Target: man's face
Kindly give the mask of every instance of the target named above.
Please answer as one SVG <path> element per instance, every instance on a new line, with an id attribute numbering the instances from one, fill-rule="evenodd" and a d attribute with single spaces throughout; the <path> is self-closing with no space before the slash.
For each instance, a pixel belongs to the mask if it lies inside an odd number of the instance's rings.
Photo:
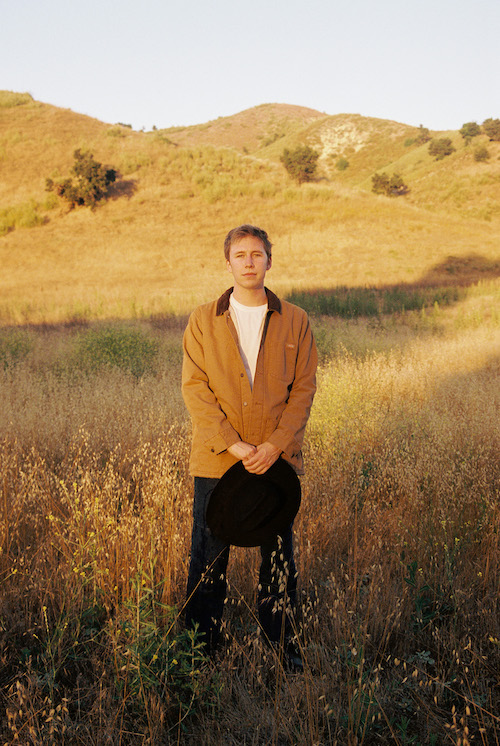
<path id="1" fill-rule="evenodd" d="M 229 259 L 226 263 L 228 271 L 232 273 L 235 284 L 245 289 L 252 290 L 260 289 L 264 287 L 264 281 L 266 272 L 271 266 L 271 260 L 268 256 L 261 240 L 254 236 L 245 236 L 230 246 Z"/>

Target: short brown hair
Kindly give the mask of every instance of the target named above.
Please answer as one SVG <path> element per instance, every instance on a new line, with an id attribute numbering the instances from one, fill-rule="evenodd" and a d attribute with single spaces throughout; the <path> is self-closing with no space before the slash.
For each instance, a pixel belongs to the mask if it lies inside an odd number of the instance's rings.
<path id="1" fill-rule="evenodd" d="M 231 245 L 237 242 L 246 236 L 254 236 L 261 240 L 267 255 L 270 260 L 272 245 L 265 230 L 249 224 L 245 224 L 232 229 L 226 236 L 224 243 L 224 253 L 226 260 L 229 260 L 230 250 Z"/>

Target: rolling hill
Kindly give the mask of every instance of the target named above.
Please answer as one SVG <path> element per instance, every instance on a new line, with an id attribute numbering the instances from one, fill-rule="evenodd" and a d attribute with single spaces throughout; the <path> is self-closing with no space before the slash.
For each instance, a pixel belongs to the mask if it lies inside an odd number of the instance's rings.
<path id="1" fill-rule="evenodd" d="M 0 319 L 2 323 L 188 312 L 193 304 L 211 297 L 228 283 L 220 248 L 228 228 L 248 220 L 267 227 L 275 246 L 272 286 L 279 292 L 406 283 L 436 281 L 465 283 L 498 276 L 500 225 L 500 143 L 489 143 L 483 134 L 467 146 L 458 132 L 430 133 L 434 137 L 450 136 L 457 150 L 439 162 L 429 155 L 428 146 L 413 142 L 419 129 L 404 124 L 352 114 L 329 115 L 299 106 L 266 104 L 198 126 L 138 132 L 123 124 L 110 125 L 83 115 L 32 100 L 27 94 L 0 93 Z M 69 176 L 76 148 L 92 152 L 95 158 L 120 172 L 110 199 L 95 210 L 68 207 L 45 189 L 45 179 Z M 318 181 L 299 187 L 290 181 L 279 160 L 283 148 L 308 143 L 320 152 Z M 371 194 L 371 175 L 379 172 L 400 173 L 411 190 L 407 196 L 392 199 Z M 488 162 L 477 163 L 472 155 L 478 142 L 485 144 L 491 154 Z M 341 157 L 350 163 L 342 172 L 335 166 Z"/>

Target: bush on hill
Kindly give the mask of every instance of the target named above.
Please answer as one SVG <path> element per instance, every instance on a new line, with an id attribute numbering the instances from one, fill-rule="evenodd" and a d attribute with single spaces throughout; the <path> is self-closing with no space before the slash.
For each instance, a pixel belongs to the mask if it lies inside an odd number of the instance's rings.
<path id="1" fill-rule="evenodd" d="M 290 176 L 300 183 L 312 181 L 315 176 L 317 168 L 317 162 L 320 154 L 307 145 L 304 146 L 299 146 L 293 150 L 285 149 L 281 155 L 280 159 Z"/>
<path id="2" fill-rule="evenodd" d="M 28 93 L 18 93 L 4 90 L 0 90 L 0 108 L 9 108 L 23 105 L 29 103 L 33 103 L 33 97 Z"/>
<path id="3" fill-rule="evenodd" d="M 429 129 L 425 127 L 421 124 L 418 129 L 418 134 L 414 141 L 418 145 L 424 144 L 430 140 L 430 136 Z"/>
<path id="4" fill-rule="evenodd" d="M 490 158 L 490 154 L 486 146 L 482 145 L 477 147 L 474 152 L 474 160 L 478 162 L 485 162 Z"/>
<path id="5" fill-rule="evenodd" d="M 394 174 L 391 178 L 385 173 L 380 174 L 375 174 L 372 178 L 372 191 L 376 194 L 384 194 L 387 196 L 401 196 L 407 194 L 409 190 L 408 186 L 404 182 L 402 178 L 399 174 Z"/>
<path id="6" fill-rule="evenodd" d="M 117 173 L 115 169 L 110 169 L 95 160 L 92 154 L 77 149 L 74 153 L 75 162 L 71 171 L 76 180 L 68 178 L 56 183 L 49 177 L 46 181 L 46 191 L 54 191 L 61 197 L 70 203 L 71 209 L 78 205 L 95 207 L 97 203 L 107 197 L 110 184 L 115 181 Z"/>
<path id="7" fill-rule="evenodd" d="M 435 160 L 440 160 L 449 155 L 455 151 L 455 149 L 450 138 L 440 138 L 438 139 L 433 139 L 429 146 L 429 154 L 435 157 Z"/>
<path id="8" fill-rule="evenodd" d="M 500 141 L 500 119 L 496 119 L 488 118 L 483 123 L 483 130 L 486 135 L 492 140 L 496 141 Z"/>
<path id="9" fill-rule="evenodd" d="M 481 134 L 481 129 L 479 125 L 475 122 L 469 122 L 464 124 L 459 131 L 460 133 L 467 143 L 473 138 Z"/>

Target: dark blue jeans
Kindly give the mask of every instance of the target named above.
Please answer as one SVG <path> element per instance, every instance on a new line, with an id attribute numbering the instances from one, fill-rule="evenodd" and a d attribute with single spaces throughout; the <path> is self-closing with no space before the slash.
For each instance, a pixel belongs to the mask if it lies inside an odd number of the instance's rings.
<path id="1" fill-rule="evenodd" d="M 212 652 L 219 640 L 223 609 L 226 596 L 226 575 L 230 546 L 215 538 L 207 527 L 205 518 L 206 510 L 211 493 L 219 480 L 195 476 L 192 539 L 185 611 L 186 625 L 192 627 L 197 623 L 199 631 L 203 633 L 207 651 Z M 291 636 L 292 628 L 291 617 L 296 600 L 297 576 L 293 553 L 292 525 L 287 531 L 267 545 L 260 547 L 261 555 L 258 595 L 258 612 L 260 625 L 266 638 L 273 643 Z"/>

